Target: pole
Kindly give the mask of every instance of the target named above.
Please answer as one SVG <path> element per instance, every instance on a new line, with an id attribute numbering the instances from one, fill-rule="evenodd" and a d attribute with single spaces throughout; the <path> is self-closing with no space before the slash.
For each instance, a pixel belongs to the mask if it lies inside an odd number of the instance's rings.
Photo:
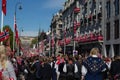
<path id="1" fill-rule="evenodd" d="M 49 56 L 50 58 L 51 47 L 51 43 L 50 45 L 51 39 L 49 39 Z"/>
<path id="2" fill-rule="evenodd" d="M 16 15 L 17 7 L 20 3 L 21 5 L 21 2 L 17 2 L 19 3 L 16 3 L 15 7 L 14 20 L 14 26 L 15 28 L 16 20 Z M 13 52 L 15 49 L 15 33 L 13 33 Z M 20 4 L 19 9 L 20 11 L 22 8 Z M 19 48 L 19 44 L 18 43 L 18 48 Z M 13 30 L 14 32 L 16 31 L 14 30 Z M 19 53 L 19 49 L 18 50 Z M 13 27 L 13 29 L 14 29 L 14 28 Z M 19 55 L 19 54 L 18 53 L 18 55 Z"/>
<path id="3" fill-rule="evenodd" d="M 76 47 L 75 41 L 74 37 L 75 39 L 76 30 L 75 32 L 73 31 L 74 35 L 73 33 L 73 55 L 74 57 L 75 45 Z M 77 27 L 75 26 L 74 26 L 74 22 L 75 18 L 74 11 L 73 14 L 73 29 L 74 31 L 74 27 Z"/>
<path id="4" fill-rule="evenodd" d="M 66 52 L 66 48 L 65 39 L 64 41 L 64 56 Z"/>
<path id="5" fill-rule="evenodd" d="M 14 19 L 13 32 L 13 52 L 15 49 L 15 24 L 16 20 L 15 22 L 16 18 L 16 11 L 14 15 Z"/>
<path id="6" fill-rule="evenodd" d="M 3 30 L 3 24 L 4 16 L 3 18 L 4 15 L 2 10 L 1 21 L 1 33 Z M 3 43 L 4 42 L 1 42 L 1 46 Z"/>
<path id="7" fill-rule="evenodd" d="M 65 43 L 66 39 L 66 28 L 65 26 L 64 35 L 64 56 L 66 52 L 66 43 L 65 45 L 66 41 Z M 65 24 L 66 24 L 66 23 L 65 22 Z"/>

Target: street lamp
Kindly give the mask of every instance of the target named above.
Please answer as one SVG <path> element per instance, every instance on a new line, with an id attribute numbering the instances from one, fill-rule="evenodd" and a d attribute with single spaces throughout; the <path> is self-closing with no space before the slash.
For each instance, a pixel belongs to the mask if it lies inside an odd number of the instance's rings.
<path id="1" fill-rule="evenodd" d="M 21 2 L 17 2 L 19 3 L 16 3 L 15 8 L 15 18 L 16 16 L 17 6 L 19 6 L 19 8 L 17 9 L 22 10 Z"/>
<path id="2" fill-rule="evenodd" d="M 14 27 L 16 26 L 17 28 L 16 23 L 16 14 L 17 8 L 18 6 L 20 7 L 17 9 L 21 10 L 22 9 L 21 2 L 17 2 L 19 3 L 16 3 L 15 7 L 14 20 Z M 15 33 L 13 33 L 13 52 L 14 50 L 15 46 L 14 42 L 15 44 Z M 19 44 L 18 46 L 18 55 L 19 53 Z M 16 31 L 14 30 L 13 30 L 14 32 Z M 13 28 L 13 29 L 14 29 L 15 28 Z"/>

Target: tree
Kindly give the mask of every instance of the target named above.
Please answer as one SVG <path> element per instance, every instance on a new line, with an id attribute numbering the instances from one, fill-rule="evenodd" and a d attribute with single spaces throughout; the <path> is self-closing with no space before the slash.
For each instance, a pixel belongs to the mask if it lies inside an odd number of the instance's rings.
<path id="1" fill-rule="evenodd" d="M 3 41 L 4 46 L 5 45 L 8 45 L 8 42 L 9 42 L 10 46 L 10 47 L 13 51 L 13 32 L 10 26 L 9 25 L 5 25 L 3 28 L 4 31 L 6 28 L 9 29 L 9 39 L 5 40 L 6 41 Z M 11 41 L 7 41 L 9 40 Z"/>
<path id="2" fill-rule="evenodd" d="M 36 45 L 38 41 L 37 38 L 36 38 L 32 40 L 30 47 L 32 48 L 35 43 Z"/>
<path id="3" fill-rule="evenodd" d="M 38 36 L 38 42 L 43 41 L 41 40 L 47 39 L 47 36 L 45 32 L 43 30 Z"/>

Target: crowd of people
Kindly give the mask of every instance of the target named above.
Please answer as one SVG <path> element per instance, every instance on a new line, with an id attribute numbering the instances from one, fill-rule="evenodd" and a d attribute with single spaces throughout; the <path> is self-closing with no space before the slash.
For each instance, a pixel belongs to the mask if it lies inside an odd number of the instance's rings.
<path id="1" fill-rule="evenodd" d="M 114 58 L 110 58 L 101 56 L 99 56 L 99 50 L 100 49 L 96 48 L 91 49 L 90 54 L 86 56 L 84 55 L 60 55 L 48 57 L 46 56 L 37 56 L 29 57 L 21 56 L 17 56 L 10 58 L 6 55 L 6 51 L 4 45 L 0 46 L 0 80 L 120 80 L 120 56 L 115 56 Z"/>

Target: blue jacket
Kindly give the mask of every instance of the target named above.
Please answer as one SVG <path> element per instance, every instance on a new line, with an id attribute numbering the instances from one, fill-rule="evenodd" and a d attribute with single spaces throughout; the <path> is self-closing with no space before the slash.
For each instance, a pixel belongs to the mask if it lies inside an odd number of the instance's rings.
<path id="1" fill-rule="evenodd" d="M 103 77 L 103 72 L 102 71 L 107 68 L 106 65 L 102 59 L 97 57 L 88 57 L 83 63 L 83 64 L 87 70 L 87 72 L 85 76 L 85 80 L 104 80 Z"/>

